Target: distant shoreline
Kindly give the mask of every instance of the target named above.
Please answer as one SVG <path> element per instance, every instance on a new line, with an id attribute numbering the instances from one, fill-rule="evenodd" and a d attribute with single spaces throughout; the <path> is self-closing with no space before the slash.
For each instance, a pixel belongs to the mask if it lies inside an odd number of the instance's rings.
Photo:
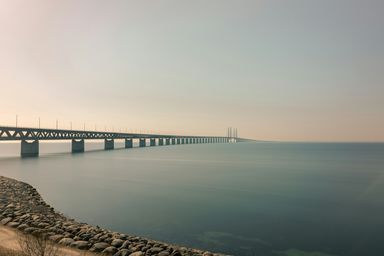
<path id="1" fill-rule="evenodd" d="M 168 256 L 190 255 L 201 256 L 220 256 L 224 255 L 210 252 L 173 245 L 136 236 L 128 235 L 89 225 L 85 223 L 80 223 L 57 212 L 45 202 L 36 189 L 26 183 L 2 176 L 0 176 L 0 221 L 1 225 L 18 230 L 26 234 L 43 233 L 51 240 L 63 246 L 67 246 L 81 250 L 85 250 L 96 253 L 104 253 L 105 255 L 124 256 L 128 255 L 137 256 L 151 255 Z"/>

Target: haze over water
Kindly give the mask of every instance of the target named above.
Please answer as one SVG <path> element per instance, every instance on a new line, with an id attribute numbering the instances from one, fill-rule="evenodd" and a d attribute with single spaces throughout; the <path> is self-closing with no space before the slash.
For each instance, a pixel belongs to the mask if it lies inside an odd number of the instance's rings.
<path id="1" fill-rule="evenodd" d="M 296 255 L 297 250 L 308 252 L 323 252 L 316 255 L 379 255 L 384 249 L 384 203 L 382 199 L 384 195 L 384 144 L 292 143 L 253 143 L 186 145 L 87 152 L 83 154 L 55 153 L 51 152 L 69 152 L 70 143 L 53 143 L 41 144 L 42 157 L 31 159 L 19 159 L 19 143 L 0 143 L 0 174 L 27 182 L 36 187 L 48 203 L 65 214 L 82 221 L 114 230 L 178 244 L 237 255 L 280 255 Z M 87 143 L 87 149 L 102 148 L 102 143 Z"/>

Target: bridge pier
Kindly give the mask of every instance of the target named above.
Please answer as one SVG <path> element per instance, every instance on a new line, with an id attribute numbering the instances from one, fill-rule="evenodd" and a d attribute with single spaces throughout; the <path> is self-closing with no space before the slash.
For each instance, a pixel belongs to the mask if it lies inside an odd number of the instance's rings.
<path id="1" fill-rule="evenodd" d="M 156 142 L 154 138 L 151 138 L 150 141 L 150 146 L 156 146 Z"/>
<path id="2" fill-rule="evenodd" d="M 139 141 L 139 147 L 146 147 L 146 139 L 144 138 L 140 138 Z"/>
<path id="3" fill-rule="evenodd" d="M 39 141 L 37 140 L 31 141 L 33 142 L 29 142 L 26 140 L 22 140 L 21 143 L 21 157 L 37 157 L 39 154 Z"/>
<path id="4" fill-rule="evenodd" d="M 85 144 L 84 139 L 76 140 L 77 139 L 72 139 L 72 153 L 83 153 L 85 149 Z"/>
<path id="5" fill-rule="evenodd" d="M 114 148 L 114 139 L 105 139 L 105 144 L 104 149 L 107 150 L 113 150 Z"/>
<path id="6" fill-rule="evenodd" d="M 163 138 L 159 138 L 159 146 L 163 146 L 164 144 L 164 139 Z"/>
<path id="7" fill-rule="evenodd" d="M 125 148 L 133 148 L 133 140 L 131 139 L 125 139 Z"/>

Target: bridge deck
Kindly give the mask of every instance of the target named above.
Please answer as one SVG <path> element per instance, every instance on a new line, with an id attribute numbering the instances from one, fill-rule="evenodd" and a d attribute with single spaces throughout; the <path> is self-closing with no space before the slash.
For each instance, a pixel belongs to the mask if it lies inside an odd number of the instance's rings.
<path id="1" fill-rule="evenodd" d="M 30 140 L 61 140 L 84 139 L 129 139 L 152 138 L 225 138 L 227 137 L 207 136 L 191 136 L 171 135 L 149 134 L 125 133 L 105 132 L 89 131 L 71 130 L 49 129 L 30 128 L 16 127 L 0 127 L 0 141 Z"/>

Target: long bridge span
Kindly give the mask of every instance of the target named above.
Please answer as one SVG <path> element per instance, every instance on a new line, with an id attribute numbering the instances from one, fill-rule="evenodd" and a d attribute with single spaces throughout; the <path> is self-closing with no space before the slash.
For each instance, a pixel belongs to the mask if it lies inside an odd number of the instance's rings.
<path id="1" fill-rule="evenodd" d="M 17 127 L 4 127 L 0 126 L 0 141 L 21 141 L 21 157 L 35 157 L 39 155 L 39 140 L 72 140 L 72 153 L 80 153 L 85 151 L 85 140 L 104 140 L 104 150 L 110 150 L 114 149 L 114 140 L 119 139 L 125 140 L 125 148 L 132 148 L 135 140 L 139 142 L 139 147 L 146 147 L 149 140 L 149 146 L 177 145 L 182 144 L 218 143 L 225 143 L 251 141 L 251 140 L 229 136 L 225 137 L 217 136 L 190 136 L 174 135 L 152 134 L 125 133 L 89 131 L 72 130 L 52 129 L 29 128 Z"/>

